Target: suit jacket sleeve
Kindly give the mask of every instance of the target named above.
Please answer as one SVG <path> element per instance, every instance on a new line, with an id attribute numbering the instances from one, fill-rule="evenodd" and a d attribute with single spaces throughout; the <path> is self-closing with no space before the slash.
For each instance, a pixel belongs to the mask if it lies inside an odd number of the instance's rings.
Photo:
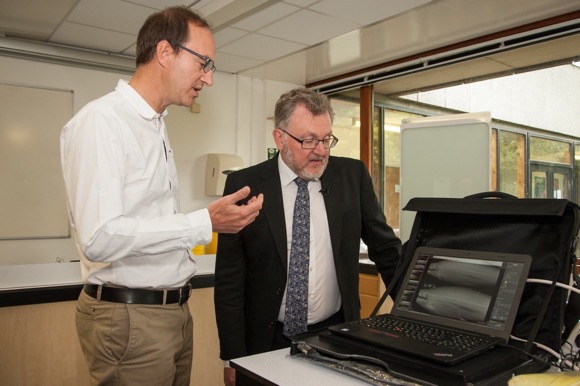
<path id="1" fill-rule="evenodd" d="M 361 205 L 362 227 L 361 237 L 367 246 L 368 250 L 369 259 L 373 261 L 385 284 L 387 286 L 393 277 L 401 256 L 401 242 L 387 221 L 382 208 L 377 199 L 373 186 L 371 178 L 365 166 L 361 163 L 362 167 L 361 190 Z"/>

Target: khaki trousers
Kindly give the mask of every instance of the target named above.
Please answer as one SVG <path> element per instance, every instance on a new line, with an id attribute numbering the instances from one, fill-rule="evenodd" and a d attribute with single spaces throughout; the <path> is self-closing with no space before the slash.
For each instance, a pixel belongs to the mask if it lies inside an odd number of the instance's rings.
<path id="1" fill-rule="evenodd" d="M 170 385 L 189 386 L 193 351 L 193 321 L 187 304 L 155 305 L 138 305 L 97 301 L 82 291 L 79 297 L 76 314 L 77 331 L 82 350 L 87 361 L 92 385 L 122 385 L 131 386 L 136 385 L 161 386 Z"/>

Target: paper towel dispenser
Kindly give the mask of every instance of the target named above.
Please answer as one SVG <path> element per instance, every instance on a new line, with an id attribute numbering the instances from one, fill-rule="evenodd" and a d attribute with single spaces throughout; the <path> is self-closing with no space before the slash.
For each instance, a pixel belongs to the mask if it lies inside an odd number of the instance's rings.
<path id="1" fill-rule="evenodd" d="M 227 175 L 232 172 L 243 168 L 243 160 L 239 155 L 229 154 L 212 153 L 207 154 L 205 180 L 205 195 L 210 196 L 222 196 Z"/>

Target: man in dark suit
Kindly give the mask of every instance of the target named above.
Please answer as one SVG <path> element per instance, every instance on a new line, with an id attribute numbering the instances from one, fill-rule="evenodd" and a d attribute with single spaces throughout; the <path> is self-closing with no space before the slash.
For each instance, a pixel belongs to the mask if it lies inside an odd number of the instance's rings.
<path id="1" fill-rule="evenodd" d="M 236 234 L 219 234 L 215 276 L 215 305 L 221 352 L 220 357 L 226 361 L 225 376 L 226 385 L 234 383 L 236 373 L 228 367 L 227 360 L 291 346 L 291 334 L 284 330 L 285 320 L 291 320 L 286 312 L 292 238 L 293 213 L 298 189 L 296 177 L 307 181 L 310 212 L 307 273 L 307 330 L 313 330 L 342 322 L 360 318 L 359 281 L 359 251 L 361 238 L 368 247 L 369 258 L 374 261 L 385 284 L 393 277 L 400 255 L 401 243 L 387 223 L 374 191 L 369 173 L 361 161 L 348 158 L 330 157 L 330 150 L 338 141 L 332 134 L 333 113 L 329 99 L 324 95 L 305 89 L 295 89 L 281 96 L 275 107 L 275 128 L 273 134 L 279 153 L 275 158 L 231 174 L 227 178 L 224 194 L 228 194 L 246 186 L 251 187 L 251 197 L 263 193 L 264 199 L 262 210 L 254 222 Z"/>

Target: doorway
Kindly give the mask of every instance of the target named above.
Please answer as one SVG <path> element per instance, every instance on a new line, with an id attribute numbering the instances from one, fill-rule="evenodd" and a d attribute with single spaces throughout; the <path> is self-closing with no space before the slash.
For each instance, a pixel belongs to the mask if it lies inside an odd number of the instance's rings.
<path id="1" fill-rule="evenodd" d="M 532 162 L 530 166 L 531 171 L 530 176 L 530 198 L 553 198 L 573 200 L 575 198 L 571 196 L 573 176 L 571 168 L 567 167 L 541 164 Z"/>

